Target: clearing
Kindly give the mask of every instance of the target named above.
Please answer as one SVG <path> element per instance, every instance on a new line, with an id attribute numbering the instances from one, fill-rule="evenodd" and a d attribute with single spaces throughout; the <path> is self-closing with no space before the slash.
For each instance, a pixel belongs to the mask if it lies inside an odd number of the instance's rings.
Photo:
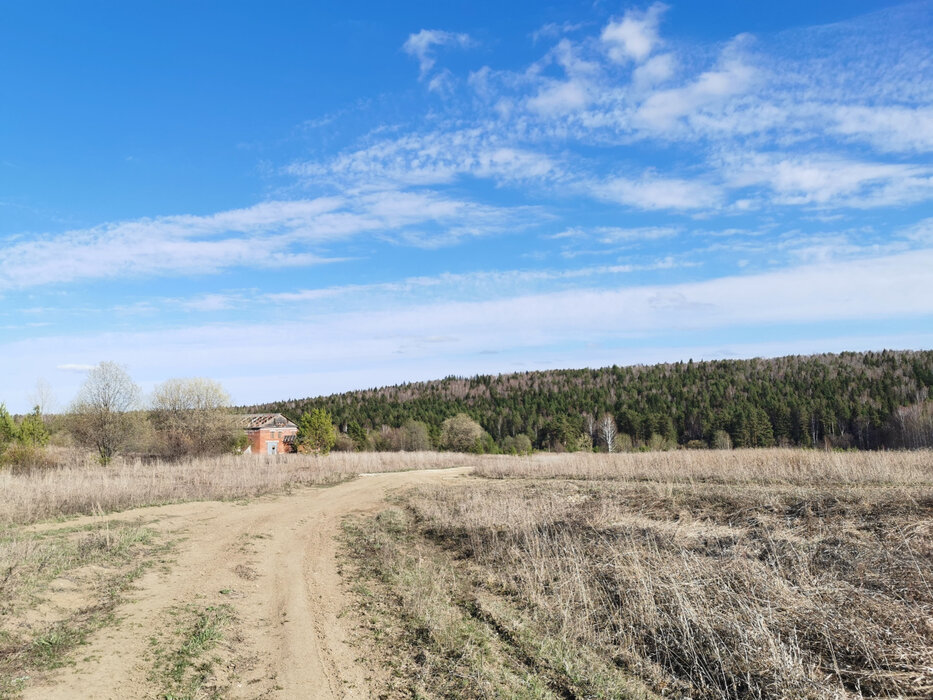
<path id="1" fill-rule="evenodd" d="M 375 510 L 382 506 L 388 489 L 433 484 L 464 477 L 469 467 L 369 475 L 329 488 L 300 488 L 286 496 L 267 496 L 244 502 L 198 502 L 137 509 L 131 513 L 140 525 L 178 541 L 170 564 L 149 570 L 138 579 L 130 601 L 118 608 L 116 622 L 98 631 L 78 651 L 76 665 L 27 680 L 24 698 L 79 698 L 180 697 L 184 696 L 370 698 L 371 672 L 358 659 L 360 652 L 351 645 L 349 623 L 341 617 L 347 603 L 339 572 L 336 537 L 345 514 Z M 71 527 L 129 518 L 125 511 L 111 516 L 81 518 L 69 523 Z"/>
<path id="2" fill-rule="evenodd" d="M 393 453 L 282 460 L 234 459 L 153 465 L 81 466 L 23 474 L 0 474 L 0 580 L 0 699 L 19 698 L 455 698 L 683 700 L 933 698 L 933 455 L 931 451 L 863 453 L 775 449 L 617 454 L 541 454 L 525 457 Z M 51 518 L 107 510 L 115 513 L 54 522 Z M 186 503 L 127 509 L 179 498 Z"/>

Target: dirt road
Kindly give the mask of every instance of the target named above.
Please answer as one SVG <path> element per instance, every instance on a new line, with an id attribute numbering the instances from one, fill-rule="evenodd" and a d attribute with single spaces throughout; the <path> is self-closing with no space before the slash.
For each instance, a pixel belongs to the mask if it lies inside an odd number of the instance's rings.
<path id="1" fill-rule="evenodd" d="M 245 504 L 212 502 L 145 508 L 109 516 L 122 519 L 139 518 L 151 528 L 182 538 L 170 565 L 152 569 L 140 579 L 130 602 L 118 608 L 118 622 L 96 633 L 89 645 L 79 648 L 77 666 L 66 668 L 42 684 L 26 688 L 25 698 L 59 699 L 94 698 L 98 700 L 159 697 L 159 679 L 152 677 L 151 636 L 170 622 L 170 611 L 180 605 L 230 603 L 236 615 L 234 639 L 226 644 L 219 672 L 229 684 L 224 696 L 236 698 L 370 698 L 373 683 L 365 664 L 359 662 L 360 651 L 350 644 L 348 621 L 342 614 L 346 607 L 345 586 L 338 572 L 336 535 L 344 514 L 374 510 L 382 504 L 388 489 L 462 478 L 469 468 L 370 475 L 331 488 L 307 488 L 286 496 L 258 498 Z"/>

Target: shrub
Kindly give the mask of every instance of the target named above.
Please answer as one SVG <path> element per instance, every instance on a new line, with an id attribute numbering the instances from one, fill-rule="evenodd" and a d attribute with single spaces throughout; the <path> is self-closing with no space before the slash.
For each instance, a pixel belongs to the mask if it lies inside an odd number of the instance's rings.
<path id="1" fill-rule="evenodd" d="M 442 424 L 440 446 L 446 450 L 461 452 L 482 452 L 482 442 L 484 431 L 480 425 L 463 412 L 445 420 Z"/>
<path id="2" fill-rule="evenodd" d="M 732 441 L 730 435 L 724 430 L 716 430 L 713 435 L 712 444 L 713 449 L 726 450 L 732 449 Z"/>
<path id="3" fill-rule="evenodd" d="M 501 440 L 500 448 L 504 454 L 517 455 L 530 455 L 532 452 L 532 443 L 529 437 L 523 434 L 515 436 L 507 436 Z"/>
<path id="4" fill-rule="evenodd" d="M 332 449 L 336 452 L 352 452 L 356 450 L 356 444 L 352 438 L 345 433 L 338 433 L 335 438 L 335 442 Z"/>
<path id="5" fill-rule="evenodd" d="M 8 447 L 0 456 L 0 464 L 8 465 L 13 473 L 25 473 L 35 470 L 52 468 L 57 466 L 55 460 L 42 448 L 29 444 L 17 443 Z"/>

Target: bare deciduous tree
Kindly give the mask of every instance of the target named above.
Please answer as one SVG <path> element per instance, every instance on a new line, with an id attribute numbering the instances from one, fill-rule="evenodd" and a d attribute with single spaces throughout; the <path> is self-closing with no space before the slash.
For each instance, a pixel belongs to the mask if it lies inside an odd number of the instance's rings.
<path id="1" fill-rule="evenodd" d="M 596 414 L 587 413 L 583 413 L 584 429 L 594 443 L 598 437 L 597 430 L 597 422 L 595 416 Z"/>
<path id="2" fill-rule="evenodd" d="M 30 400 L 34 407 L 38 407 L 40 414 L 46 416 L 56 410 L 56 402 L 54 392 L 50 384 L 45 379 L 38 379 L 35 388 L 30 396 Z"/>
<path id="3" fill-rule="evenodd" d="M 90 371 L 71 407 L 69 425 L 77 442 L 98 450 L 101 462 L 105 464 L 134 437 L 134 416 L 130 413 L 139 407 L 140 390 L 121 365 L 113 362 L 102 362 Z"/>
<path id="4" fill-rule="evenodd" d="M 606 444 L 608 453 L 613 453 L 615 448 L 615 441 L 617 430 L 615 421 L 611 414 L 605 413 L 599 422 L 599 431 L 601 439 Z"/>
<path id="5" fill-rule="evenodd" d="M 170 456 L 197 455 L 223 452 L 230 448 L 237 433 L 235 419 L 229 411 L 230 397 L 218 382 L 203 378 L 169 379 L 155 388 L 151 401 L 151 419 L 165 450 Z"/>
<path id="6" fill-rule="evenodd" d="M 426 424 L 420 421 L 408 420 L 401 428 L 402 434 L 401 449 L 404 451 L 426 451 L 431 449 L 431 442 L 429 432 Z"/>

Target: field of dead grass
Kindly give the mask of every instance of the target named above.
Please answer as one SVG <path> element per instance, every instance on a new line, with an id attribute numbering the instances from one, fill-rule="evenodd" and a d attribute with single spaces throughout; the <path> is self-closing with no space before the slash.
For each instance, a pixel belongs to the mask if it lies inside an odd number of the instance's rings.
<path id="1" fill-rule="evenodd" d="M 609 456 L 551 455 L 484 463 L 476 469 L 488 482 L 414 490 L 401 496 L 397 505 L 374 518 L 352 520 L 347 526 L 347 553 L 357 573 L 361 611 L 373 634 L 392 650 L 396 697 L 565 697 L 788 698 L 933 697 L 933 452 L 831 453 L 788 450 L 682 452 Z"/>
<path id="2" fill-rule="evenodd" d="M 403 453 L 381 454 L 334 454 L 324 457 L 299 455 L 263 456 L 233 456 L 177 462 L 120 460 L 103 467 L 92 456 L 61 450 L 51 455 L 58 466 L 26 471 L 0 470 L 0 699 L 18 698 L 28 684 L 66 662 L 93 632 L 111 623 L 134 580 L 148 567 L 164 558 L 171 544 L 140 523 L 102 520 L 92 525 L 79 526 L 57 522 L 32 527 L 33 523 L 81 514 L 95 515 L 167 502 L 249 498 L 266 493 L 286 493 L 295 486 L 335 484 L 361 473 L 409 470 L 479 464 L 477 458 L 455 454 Z M 164 657 L 166 697 L 201 697 L 187 669 L 188 651 L 184 655 Z M 178 647 L 190 651 L 190 643 Z"/>
<path id="3" fill-rule="evenodd" d="M 703 450 L 685 450 L 606 454 L 580 452 L 567 454 L 539 453 L 529 457 L 487 461 L 477 466 L 477 474 L 489 478 L 549 478 L 667 482 L 687 482 L 814 485 L 912 485 L 929 486 L 933 481 L 933 450 L 872 452 L 808 450 L 789 448 L 767 449 Z"/>
<path id="4" fill-rule="evenodd" d="M 499 458 L 450 453 L 417 452 L 397 453 L 332 453 L 325 457 L 310 455 L 233 455 L 173 462 L 121 458 L 106 466 L 99 465 L 94 456 L 63 451 L 55 456 L 56 467 L 20 472 L 0 469 L 0 527 L 74 515 L 119 511 L 136 507 L 182 501 L 238 499 L 279 492 L 301 485 L 326 485 L 340 482 L 361 473 L 369 473 L 479 465 Z"/>

